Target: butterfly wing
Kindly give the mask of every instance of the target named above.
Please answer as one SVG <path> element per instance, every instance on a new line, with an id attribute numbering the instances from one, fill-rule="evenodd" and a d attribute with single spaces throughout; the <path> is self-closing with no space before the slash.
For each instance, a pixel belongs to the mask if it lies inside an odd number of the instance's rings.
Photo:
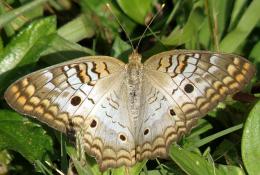
<path id="1" fill-rule="evenodd" d="M 130 118 L 128 115 L 127 106 L 127 90 L 126 85 L 124 82 L 125 75 L 121 74 L 116 77 L 117 81 L 109 80 L 112 85 L 109 90 L 104 96 L 96 105 L 90 113 L 84 125 L 83 133 L 84 139 L 83 143 L 90 154 L 95 156 L 99 165 L 102 171 L 108 168 L 115 168 L 124 165 L 129 167 L 136 163 L 135 154 L 135 142 L 132 128 Z"/>
<path id="2" fill-rule="evenodd" d="M 160 83 L 159 84 L 146 74 L 145 73 L 143 88 L 144 86 L 143 95 L 143 107 L 144 111 L 142 113 L 143 115 L 142 122 L 140 121 L 139 131 L 137 133 L 136 159 L 140 161 L 144 159 L 150 159 L 158 157 L 166 157 L 167 153 L 166 146 L 169 142 L 178 138 L 182 130 L 186 131 L 185 129 L 182 118 L 175 116 L 171 116 L 169 111 L 172 106 L 172 102 L 170 101 L 168 96 L 164 93 Z"/>
<path id="3" fill-rule="evenodd" d="M 237 55 L 198 51 L 175 50 L 161 53 L 153 56 L 144 63 L 145 71 L 145 76 L 147 80 L 144 86 L 148 88 L 144 91 L 149 92 L 144 97 L 147 102 L 145 111 L 151 112 L 144 112 L 143 122 L 140 131 L 137 153 L 138 160 L 159 156 L 166 156 L 167 150 L 171 142 L 175 141 L 183 134 L 188 132 L 195 124 L 199 117 L 203 116 L 217 105 L 219 101 L 223 100 L 227 95 L 235 93 L 244 87 L 246 83 L 251 80 L 255 72 L 254 66 L 247 60 Z M 144 135 L 146 128 L 150 128 L 150 134 Z M 149 96 L 154 96 L 154 100 L 149 100 Z"/>
<path id="4" fill-rule="evenodd" d="M 103 56 L 93 56 L 89 57 L 85 57 L 57 65 L 41 70 L 35 72 L 23 77 L 11 85 L 5 93 L 5 98 L 9 105 L 17 111 L 26 115 L 32 116 L 58 130 L 74 136 L 75 132 L 82 131 L 83 135 L 83 142 L 87 153 L 96 157 L 101 169 L 105 170 L 108 167 L 116 167 L 122 165 L 129 165 L 133 164 L 132 157 L 134 146 L 133 138 L 128 128 L 127 113 L 123 102 L 121 103 L 124 97 L 120 94 L 125 94 L 123 80 L 124 63 L 114 58 Z M 124 113 L 124 119 L 121 117 Z"/>

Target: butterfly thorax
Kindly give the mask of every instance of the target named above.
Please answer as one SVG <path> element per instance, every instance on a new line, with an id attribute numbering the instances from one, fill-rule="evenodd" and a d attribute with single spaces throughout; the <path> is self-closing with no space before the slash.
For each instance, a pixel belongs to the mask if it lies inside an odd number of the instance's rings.
<path id="1" fill-rule="evenodd" d="M 133 52 L 129 57 L 129 62 L 126 66 L 126 76 L 127 92 L 128 100 L 127 104 L 128 108 L 128 111 L 131 117 L 134 124 L 140 114 L 141 97 L 142 91 L 143 68 L 143 64 L 141 62 L 141 57 L 137 52 Z"/>

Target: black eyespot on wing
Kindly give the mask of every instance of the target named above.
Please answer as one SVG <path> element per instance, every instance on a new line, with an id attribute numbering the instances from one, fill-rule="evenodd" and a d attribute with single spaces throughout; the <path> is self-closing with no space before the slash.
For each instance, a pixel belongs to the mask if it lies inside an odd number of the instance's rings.
<path id="1" fill-rule="evenodd" d="M 144 135 L 147 135 L 149 133 L 149 129 L 147 127 L 144 131 Z"/>
<path id="2" fill-rule="evenodd" d="M 94 119 L 93 119 L 90 125 L 91 128 L 95 128 L 97 125 L 97 121 Z"/>
<path id="3" fill-rule="evenodd" d="M 81 100 L 82 99 L 78 96 L 74 96 L 71 100 L 71 104 L 74 106 L 76 106 L 80 104 Z"/>
<path id="4" fill-rule="evenodd" d="M 174 110 L 172 109 L 170 109 L 169 112 L 171 116 L 175 116 L 176 114 Z"/>
<path id="5" fill-rule="evenodd" d="M 120 134 L 119 137 L 121 141 L 126 141 L 126 136 L 122 134 Z"/>
<path id="6" fill-rule="evenodd" d="M 186 84 L 184 88 L 185 92 L 188 93 L 189 93 L 193 92 L 194 88 L 194 86 L 190 84 Z"/>

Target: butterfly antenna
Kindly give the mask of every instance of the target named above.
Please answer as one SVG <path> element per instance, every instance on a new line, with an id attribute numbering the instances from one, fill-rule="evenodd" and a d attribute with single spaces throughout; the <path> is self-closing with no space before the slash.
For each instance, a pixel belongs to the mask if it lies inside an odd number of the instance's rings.
<path id="1" fill-rule="evenodd" d="M 158 16 L 165 6 L 165 2 L 164 4 L 162 4 L 161 8 L 160 8 L 156 14 L 155 14 L 146 27 L 146 28 L 142 34 L 139 41 L 138 42 L 137 46 L 135 50 L 138 50 L 138 48 L 145 34 L 149 28 L 150 26 L 157 16 Z"/>
<path id="2" fill-rule="evenodd" d="M 117 16 L 116 16 L 112 10 L 112 8 L 111 8 L 109 3 L 106 3 L 106 5 L 116 20 L 122 29 L 125 33 L 128 39 L 133 50 L 134 52 L 134 47 L 129 35 L 128 34 L 125 29 L 122 25 L 120 21 Z"/>

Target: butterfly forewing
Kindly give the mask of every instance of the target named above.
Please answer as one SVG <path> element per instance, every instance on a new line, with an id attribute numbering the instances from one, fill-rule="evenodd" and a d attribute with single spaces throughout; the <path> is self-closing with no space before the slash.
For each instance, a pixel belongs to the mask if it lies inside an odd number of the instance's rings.
<path id="1" fill-rule="evenodd" d="M 99 57 L 85 57 L 53 66 L 30 74 L 18 80 L 9 87 L 5 93 L 5 98 L 9 105 L 19 112 L 23 114 L 35 117 L 41 121 L 44 122 L 58 130 L 66 132 L 70 129 L 71 125 L 79 125 L 79 122 L 83 121 L 83 118 L 75 116 L 74 113 L 82 108 L 82 104 L 88 105 L 88 109 L 85 113 L 89 112 L 93 107 L 100 97 L 101 92 L 96 94 L 94 99 L 88 97 L 95 88 L 95 84 L 109 76 L 116 74 L 122 70 L 124 63 L 112 58 L 104 56 Z"/>

